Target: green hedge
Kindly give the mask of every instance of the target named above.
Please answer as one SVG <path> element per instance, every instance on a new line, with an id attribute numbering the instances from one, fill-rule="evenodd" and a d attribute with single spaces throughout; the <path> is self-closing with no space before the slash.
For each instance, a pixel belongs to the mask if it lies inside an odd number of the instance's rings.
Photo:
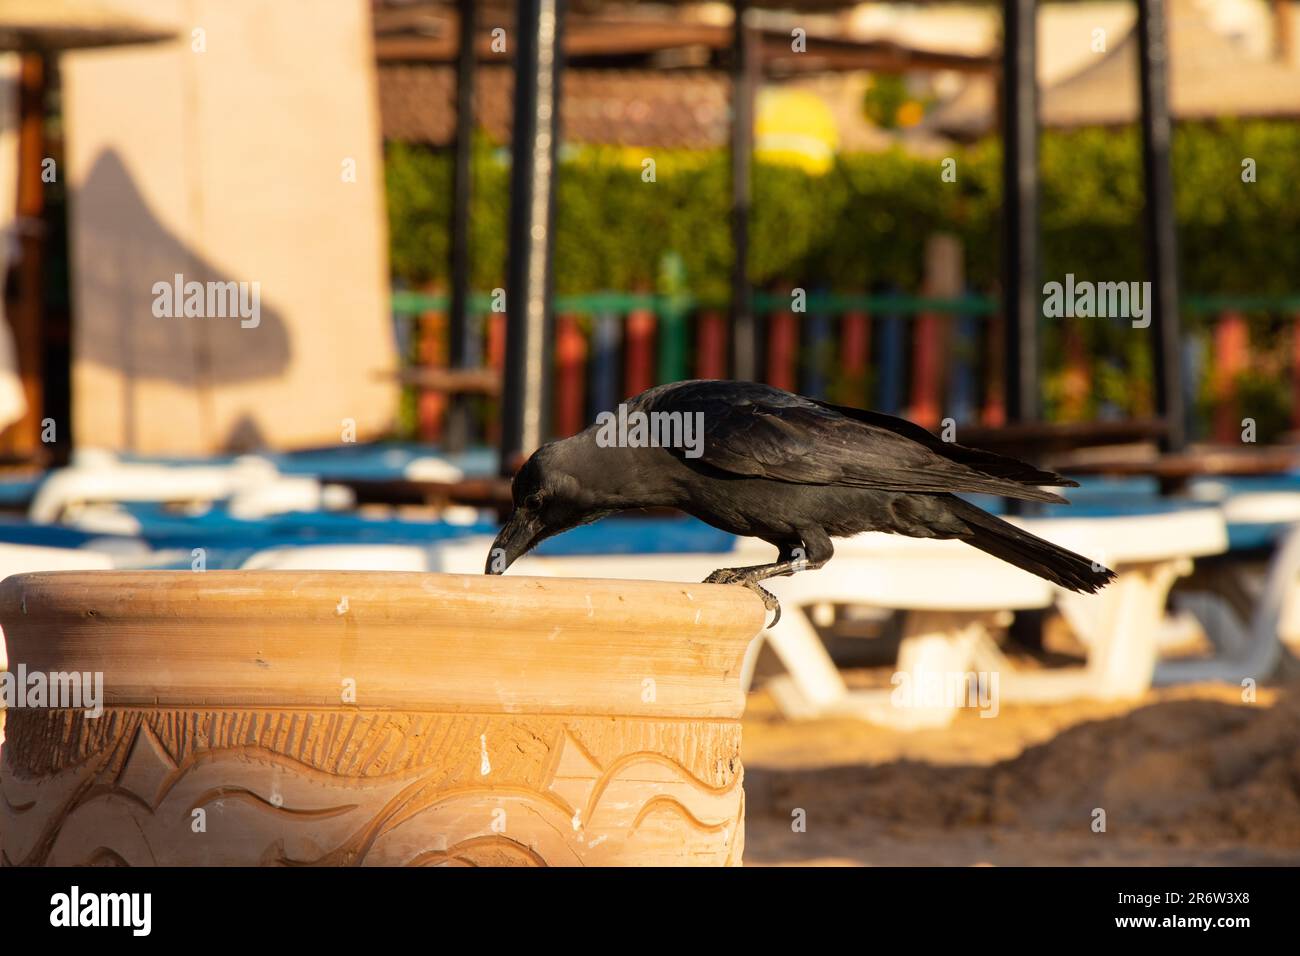
<path id="1" fill-rule="evenodd" d="M 941 181 L 941 157 L 918 157 L 899 150 L 873 155 L 843 155 L 824 177 L 759 162 L 754 171 L 752 278 L 759 286 L 787 282 L 858 292 L 886 282 L 916 292 L 925 238 L 936 230 L 955 231 L 966 240 L 968 276 L 973 286 L 988 288 L 996 281 L 1000 189 L 999 144 L 991 140 L 955 151 L 957 182 Z M 582 148 L 563 158 L 557 185 L 556 285 L 560 293 L 649 288 L 662 255 L 673 249 L 685 259 L 687 288 L 704 298 L 726 298 L 730 257 L 727 158 L 723 152 Z M 1175 135 L 1174 163 L 1183 288 L 1200 293 L 1283 293 L 1300 287 L 1300 123 L 1260 122 L 1180 125 Z M 1048 132 L 1041 143 L 1043 280 L 1073 272 L 1079 278 L 1135 279 L 1143 277 L 1141 152 L 1135 130 Z M 446 278 L 450 186 L 449 155 L 394 142 L 385 155 L 393 275 L 416 286 Z M 503 151 L 481 142 L 475 151 L 472 220 L 474 288 L 504 285 L 509 171 Z M 1256 161 L 1257 182 L 1242 183 L 1242 158 Z M 656 161 L 656 182 L 642 181 L 642 158 Z"/>

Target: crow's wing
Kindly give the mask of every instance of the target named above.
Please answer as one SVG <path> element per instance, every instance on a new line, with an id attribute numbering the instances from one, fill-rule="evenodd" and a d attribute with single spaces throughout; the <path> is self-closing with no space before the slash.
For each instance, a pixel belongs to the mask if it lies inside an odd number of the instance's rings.
<path id="1" fill-rule="evenodd" d="M 968 466 L 984 474 L 1012 480 L 1024 484 L 1066 487 L 1077 487 L 1078 483 L 1051 471 L 1040 469 L 1014 458 L 940 439 L 924 428 L 910 421 L 877 412 L 813 400 L 819 405 L 861 422 L 887 429 L 922 444 L 939 455 Z"/>
<path id="2" fill-rule="evenodd" d="M 649 412 L 678 412 L 699 417 L 703 433 L 702 452 L 698 458 L 686 457 L 682 448 L 673 451 L 689 462 L 700 463 L 738 476 L 759 477 L 800 484 L 846 485 L 902 492 L 948 492 L 987 493 L 1027 499 L 1060 502 L 1062 497 L 1012 479 L 987 473 L 943 455 L 896 430 L 847 416 L 832 407 L 755 382 L 694 381 L 658 386 L 630 401 L 629 408 Z"/>

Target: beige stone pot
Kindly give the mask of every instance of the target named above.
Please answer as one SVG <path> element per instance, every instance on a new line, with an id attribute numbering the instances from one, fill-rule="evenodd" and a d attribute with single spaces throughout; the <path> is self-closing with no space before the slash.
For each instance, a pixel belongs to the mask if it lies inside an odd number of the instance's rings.
<path id="1" fill-rule="evenodd" d="M 83 673 L 103 675 L 102 715 L 71 707 L 16 706 L 8 711 L 0 779 L 0 859 L 11 864 L 126 863 L 136 865 L 327 864 L 738 865 L 743 847 L 743 795 L 740 757 L 741 663 L 747 644 L 763 627 L 763 605 L 744 588 L 643 582 L 354 572 L 66 572 L 14 576 L 0 584 L 0 612 L 11 674 Z"/>

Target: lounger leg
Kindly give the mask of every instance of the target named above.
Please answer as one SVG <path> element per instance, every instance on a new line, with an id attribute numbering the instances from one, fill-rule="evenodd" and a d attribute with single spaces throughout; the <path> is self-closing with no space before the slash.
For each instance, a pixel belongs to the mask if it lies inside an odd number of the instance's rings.
<path id="1" fill-rule="evenodd" d="M 1097 603 L 1093 634 L 1089 642 L 1086 665 L 1053 670 L 1025 671 L 1007 667 L 1000 680 L 1002 700 L 1014 702 L 1046 703 L 1077 699 L 1125 699 L 1139 696 L 1151 688 L 1158 655 L 1158 634 L 1165 615 L 1165 604 L 1173 582 L 1192 568 L 1188 558 L 1168 561 L 1133 563 L 1116 567 L 1118 578 L 1091 600 Z"/>
<path id="2" fill-rule="evenodd" d="M 795 601 L 789 612 L 760 637 L 769 643 L 788 673 L 772 680 L 768 685 L 778 705 L 786 716 L 794 719 L 816 716 L 838 708 L 845 700 L 847 691 L 841 676 L 803 608 Z M 750 648 L 757 648 L 760 642 L 756 640 Z"/>
<path id="3" fill-rule="evenodd" d="M 1300 573 L 1300 525 L 1291 530 L 1278 546 L 1271 561 L 1266 584 L 1250 625 L 1249 642 L 1245 653 L 1237 658 L 1162 662 L 1157 670 L 1156 681 L 1161 684 L 1200 680 L 1218 680 L 1237 683 L 1246 678 L 1261 680 L 1271 675 L 1278 665 L 1282 649 L 1280 638 L 1284 614 L 1290 594 Z"/>
<path id="4" fill-rule="evenodd" d="M 1176 579 L 1191 570 L 1191 560 L 1153 562 L 1126 566 L 1104 594 L 1107 604 L 1104 625 L 1088 657 L 1087 669 L 1096 699 L 1119 699 L 1140 696 L 1150 688 L 1158 655 L 1157 632 L 1164 613 L 1168 593 Z"/>
<path id="5" fill-rule="evenodd" d="M 1005 626 L 1008 612 L 962 612 L 908 611 L 898 662 L 898 670 L 891 680 L 895 688 L 891 698 L 896 714 L 892 724 L 908 728 L 943 727 L 951 723 L 958 709 L 979 703 L 978 688 L 974 683 L 980 679 L 971 666 L 977 644 L 987 639 L 991 630 Z"/>

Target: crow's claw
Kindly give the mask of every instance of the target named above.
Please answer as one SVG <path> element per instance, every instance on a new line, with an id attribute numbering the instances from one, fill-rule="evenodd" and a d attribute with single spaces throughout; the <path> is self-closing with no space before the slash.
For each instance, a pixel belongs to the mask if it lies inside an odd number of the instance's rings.
<path id="1" fill-rule="evenodd" d="M 778 599 L 771 592 L 752 581 L 745 581 L 743 585 L 755 592 L 762 599 L 766 609 L 775 613 L 767 628 L 775 627 L 781 617 L 781 608 Z"/>
<path id="2" fill-rule="evenodd" d="M 719 584 L 739 584 L 749 589 L 758 595 L 762 600 L 766 609 L 774 612 L 773 620 L 766 627 L 774 627 L 779 621 L 781 617 L 781 610 L 779 602 L 775 595 L 758 584 L 745 570 L 724 568 L 713 572 L 702 583 Z"/>

